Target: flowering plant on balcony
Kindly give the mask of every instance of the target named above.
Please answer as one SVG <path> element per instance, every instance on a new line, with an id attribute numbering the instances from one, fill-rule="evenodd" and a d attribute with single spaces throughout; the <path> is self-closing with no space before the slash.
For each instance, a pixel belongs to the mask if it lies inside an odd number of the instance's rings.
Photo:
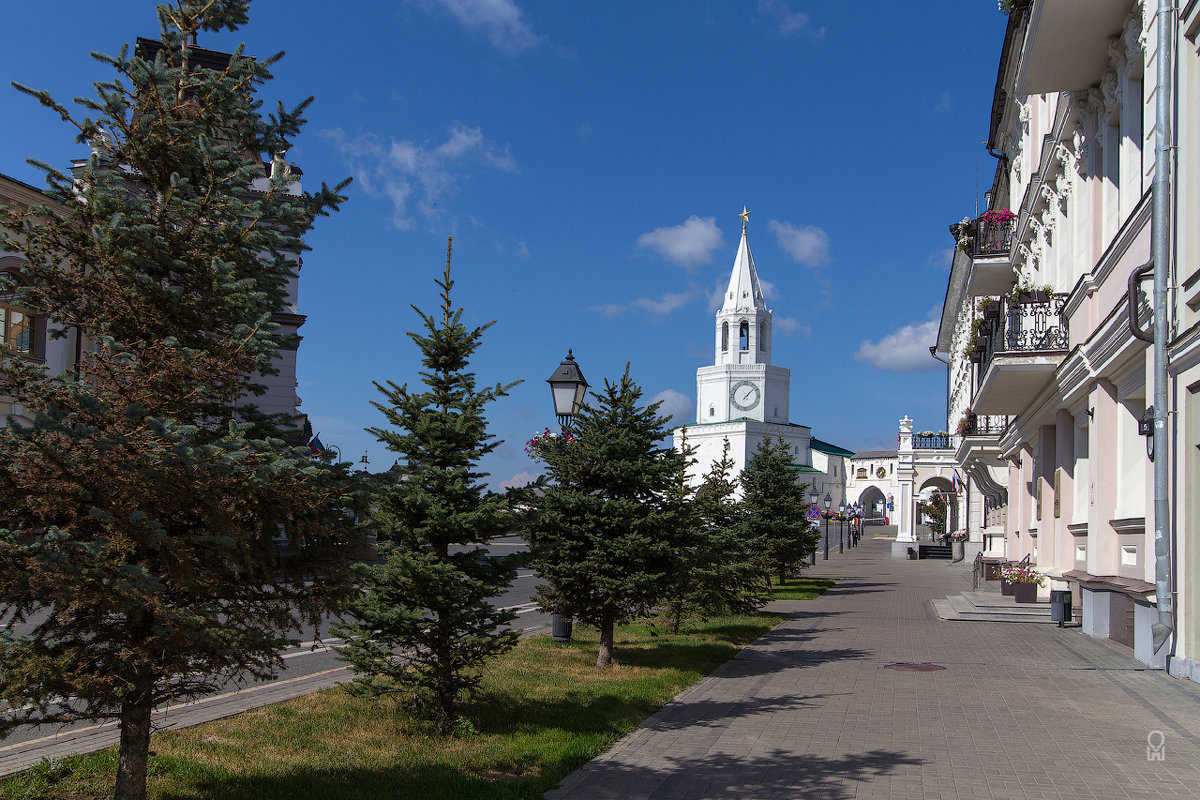
<path id="1" fill-rule="evenodd" d="M 562 434 L 554 434 L 548 427 L 542 432 L 536 434 L 525 443 L 524 451 L 533 461 L 541 461 L 543 449 L 557 442 L 568 444 L 575 442 L 579 439 L 569 431 Z"/>
<path id="2" fill-rule="evenodd" d="M 967 411 L 959 420 L 956 430 L 957 435 L 962 436 L 969 435 L 974 432 L 977 422 L 977 415 L 973 412 Z"/>
<path id="3" fill-rule="evenodd" d="M 1013 288 L 1007 299 L 1007 303 L 1010 307 L 1018 304 L 1023 301 L 1033 300 L 1043 302 L 1051 297 L 1054 293 L 1053 287 L 1048 283 L 1040 287 L 1033 286 L 1024 276 Z"/>
<path id="4" fill-rule="evenodd" d="M 1041 587 L 1044 584 L 1046 576 L 1029 566 L 1009 565 L 1004 565 L 999 569 L 1000 577 L 1010 583 L 1031 583 Z"/>
<path id="5" fill-rule="evenodd" d="M 969 250 L 973 242 L 973 238 L 971 232 L 974 222 L 970 217 L 964 217 L 960 222 L 950 226 L 955 237 L 957 249 L 965 251 Z"/>
<path id="6" fill-rule="evenodd" d="M 999 209 L 997 210 L 990 210 L 984 213 L 980 218 L 985 224 L 994 226 L 1006 223 L 1012 220 L 1016 217 L 1015 213 L 1007 209 Z"/>

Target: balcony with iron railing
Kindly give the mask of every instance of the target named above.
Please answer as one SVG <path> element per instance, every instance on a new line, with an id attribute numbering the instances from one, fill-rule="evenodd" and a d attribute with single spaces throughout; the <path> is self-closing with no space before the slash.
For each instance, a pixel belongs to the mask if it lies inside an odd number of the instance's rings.
<path id="1" fill-rule="evenodd" d="M 955 437 L 947 433 L 942 433 L 914 433 L 912 440 L 912 445 L 914 450 L 949 449 L 956 446 Z"/>
<path id="2" fill-rule="evenodd" d="M 1011 253 L 1017 216 L 1006 210 L 989 210 L 966 226 L 966 231 L 960 232 L 968 237 L 967 251 L 971 258 L 971 266 L 967 281 L 967 292 L 972 297 L 1006 294 L 1013 283 Z"/>
<path id="3" fill-rule="evenodd" d="M 1007 429 L 1011 418 L 1005 415 L 978 415 L 972 412 L 964 416 L 959 425 L 958 432 L 964 438 L 977 437 L 999 438 Z"/>
<path id="4" fill-rule="evenodd" d="M 991 303 L 987 310 L 970 360 L 978 362 L 978 382 L 971 408 L 979 415 L 1017 415 L 1046 388 L 1067 352 L 1069 344 L 1067 321 L 1064 312 L 1067 295 L 1042 292 L 1021 293 L 1014 301 Z"/>

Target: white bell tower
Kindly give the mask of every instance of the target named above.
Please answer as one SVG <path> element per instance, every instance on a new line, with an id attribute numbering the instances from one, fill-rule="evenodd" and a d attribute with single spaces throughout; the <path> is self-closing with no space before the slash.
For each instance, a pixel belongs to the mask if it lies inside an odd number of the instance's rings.
<path id="1" fill-rule="evenodd" d="M 790 370 L 771 364 L 772 312 L 767 308 L 748 241 L 747 230 L 749 212 L 744 206 L 742 214 L 742 235 L 721 309 L 716 313 L 714 365 L 697 370 L 697 423 L 714 423 L 743 419 L 782 424 L 788 423 Z"/>

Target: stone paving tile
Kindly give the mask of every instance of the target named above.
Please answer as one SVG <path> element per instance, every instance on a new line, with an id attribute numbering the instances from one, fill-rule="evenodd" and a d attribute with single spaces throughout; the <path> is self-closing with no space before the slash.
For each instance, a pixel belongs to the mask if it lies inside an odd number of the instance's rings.
<path id="1" fill-rule="evenodd" d="M 892 560 L 887 540 L 869 540 L 859 548 L 818 564 L 811 574 L 839 577 L 839 585 L 816 601 L 782 601 L 772 606 L 790 617 L 668 705 L 599 758 L 569 776 L 546 800 L 673 798 L 768 800 L 799 798 L 1043 799 L 1200 797 L 1200 686 L 1140 666 L 1125 647 L 1047 625 L 940 621 L 929 601 L 970 589 L 969 567 L 938 561 Z M 1147 735 L 1156 729 L 1165 735 L 1165 761 L 1147 761 Z M 900 672 L 884 668 L 896 662 L 939 664 L 942 672 Z"/>

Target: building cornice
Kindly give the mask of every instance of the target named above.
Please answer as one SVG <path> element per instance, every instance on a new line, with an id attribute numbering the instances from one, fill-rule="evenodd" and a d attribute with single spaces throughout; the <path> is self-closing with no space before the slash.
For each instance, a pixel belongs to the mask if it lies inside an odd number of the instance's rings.
<path id="1" fill-rule="evenodd" d="M 1098 286 L 1102 286 L 1116 267 L 1121 263 L 1144 228 L 1149 224 L 1153 208 L 1152 191 L 1148 188 L 1134 209 L 1126 219 L 1092 271 L 1094 283 Z"/>
<path id="2" fill-rule="evenodd" d="M 1176 337 L 1174 341 L 1168 346 L 1168 361 L 1170 373 L 1179 374 L 1200 364 L 1200 323 L 1197 323 Z"/>

